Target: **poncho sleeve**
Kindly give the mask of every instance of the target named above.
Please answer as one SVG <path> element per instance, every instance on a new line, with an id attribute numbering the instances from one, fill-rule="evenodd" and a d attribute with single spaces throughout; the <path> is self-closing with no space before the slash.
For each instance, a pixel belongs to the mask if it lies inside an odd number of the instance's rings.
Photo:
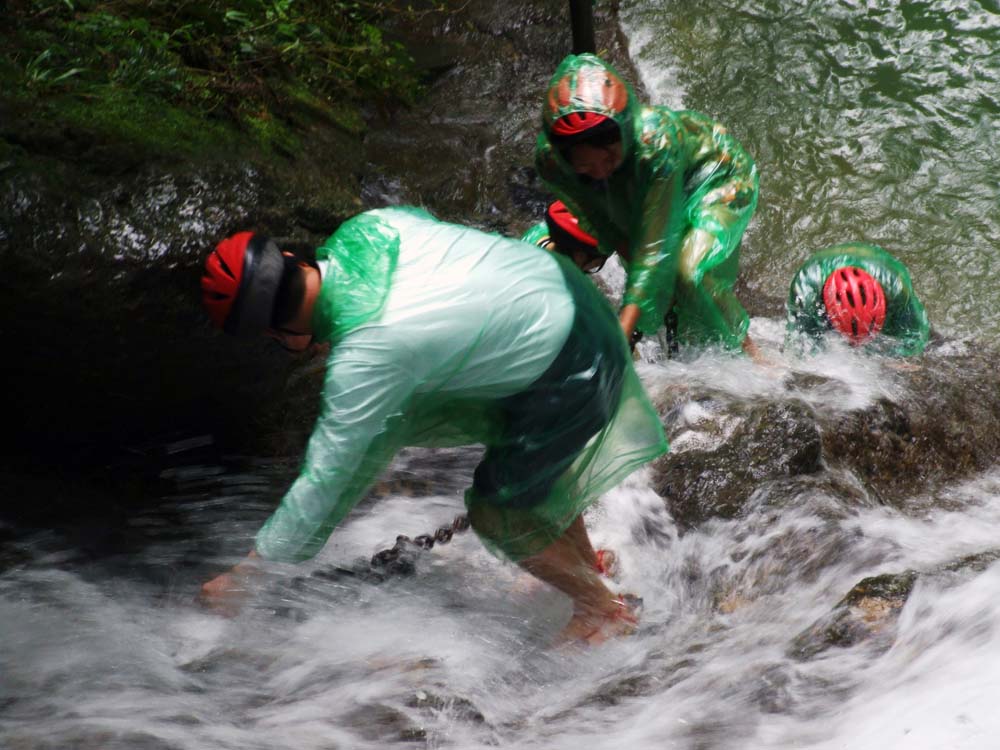
<path id="1" fill-rule="evenodd" d="M 648 333 L 655 331 L 672 305 L 679 284 L 684 289 L 685 307 L 698 311 L 695 323 L 710 338 L 719 338 L 729 346 L 738 347 L 748 324 L 743 309 L 727 300 L 738 270 L 738 245 L 756 206 L 759 186 L 755 164 L 740 144 L 720 125 L 702 114 L 688 111 L 673 113 L 663 108 L 648 108 L 644 113 L 637 168 L 637 180 L 642 201 L 632 234 L 628 279 L 623 304 L 638 304 L 641 314 L 638 327 Z M 738 307 L 736 315 L 715 308 Z"/>
<path id="2" fill-rule="evenodd" d="M 679 247 L 685 227 L 683 219 L 684 200 L 679 171 L 667 171 L 651 181 L 642 204 L 637 239 L 631 244 L 630 257 L 627 261 L 627 279 L 621 306 L 635 304 L 640 308 L 639 330 L 649 333 L 655 332 L 663 323 L 664 316 L 673 302 L 679 258 Z"/>
<path id="3" fill-rule="evenodd" d="M 310 438 L 301 472 L 277 509 L 257 535 L 256 551 L 267 559 L 296 562 L 311 558 L 322 548 L 331 532 L 364 495 L 377 474 L 384 468 L 400 446 L 399 418 L 415 389 L 414 375 L 406 357 L 400 355 L 399 347 L 380 336 L 378 327 L 367 327 L 349 334 L 333 349 L 326 373 L 322 409 Z"/>

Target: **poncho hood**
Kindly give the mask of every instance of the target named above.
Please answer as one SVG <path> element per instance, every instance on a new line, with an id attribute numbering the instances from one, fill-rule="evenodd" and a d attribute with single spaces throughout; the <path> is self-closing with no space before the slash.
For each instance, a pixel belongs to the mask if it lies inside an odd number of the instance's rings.
<path id="1" fill-rule="evenodd" d="M 634 122 L 639 104 L 632 89 L 612 66 L 593 54 L 569 55 L 560 63 L 551 80 L 545 97 L 542 120 L 545 137 L 551 137 L 553 124 L 561 117 L 568 114 L 586 112 L 596 113 L 611 118 L 618 126 L 622 134 L 623 158 L 627 159 L 633 149 Z"/>

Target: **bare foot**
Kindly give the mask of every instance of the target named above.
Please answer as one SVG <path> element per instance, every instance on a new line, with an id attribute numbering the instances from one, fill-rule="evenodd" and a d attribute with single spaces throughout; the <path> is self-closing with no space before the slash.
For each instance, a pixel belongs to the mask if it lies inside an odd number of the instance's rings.
<path id="1" fill-rule="evenodd" d="M 599 645 L 613 638 L 630 635 L 636 631 L 638 622 L 638 611 L 640 600 L 635 596 L 626 595 L 614 600 L 612 610 L 604 612 L 576 612 L 558 637 L 558 643 L 581 643 L 593 646 Z"/>

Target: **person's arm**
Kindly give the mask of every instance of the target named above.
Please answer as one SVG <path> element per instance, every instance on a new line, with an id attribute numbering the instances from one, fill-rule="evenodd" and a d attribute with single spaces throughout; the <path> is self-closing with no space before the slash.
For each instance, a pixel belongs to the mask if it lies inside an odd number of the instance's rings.
<path id="1" fill-rule="evenodd" d="M 301 473 L 257 536 L 254 551 L 230 572 L 211 581 L 203 588 L 203 598 L 225 598 L 227 589 L 239 590 L 254 573 L 260 559 L 297 562 L 310 558 L 322 548 L 332 530 L 360 500 L 378 472 L 387 464 L 398 446 L 393 424 L 415 389 L 415 374 L 409 365 L 407 351 L 390 340 L 354 334 L 348 336 L 335 347 L 328 366 L 323 393 L 323 406 L 309 442 Z"/>
<path id="2" fill-rule="evenodd" d="M 302 472 L 256 537 L 256 550 L 263 558 L 298 563 L 318 553 L 333 529 L 359 501 L 370 483 L 392 456 L 395 433 L 391 425 L 413 393 L 416 383 L 407 352 L 397 340 L 357 335 L 349 335 L 335 347 L 326 373 L 322 409 L 309 441 Z"/>
<path id="3" fill-rule="evenodd" d="M 619 318 L 626 340 L 630 342 L 630 347 L 634 348 L 635 343 L 633 338 L 640 315 L 640 308 L 635 304 L 629 304 L 622 308 L 619 314 Z"/>
<path id="4" fill-rule="evenodd" d="M 620 316 L 624 331 L 627 323 L 634 319 L 632 326 L 646 333 L 653 333 L 662 326 L 664 316 L 673 302 L 679 256 L 679 247 L 685 225 L 684 216 L 684 200 L 680 170 L 675 170 L 652 180 L 643 200 L 640 218 L 636 225 L 640 227 L 639 234 L 630 244 L 628 271 Z"/>

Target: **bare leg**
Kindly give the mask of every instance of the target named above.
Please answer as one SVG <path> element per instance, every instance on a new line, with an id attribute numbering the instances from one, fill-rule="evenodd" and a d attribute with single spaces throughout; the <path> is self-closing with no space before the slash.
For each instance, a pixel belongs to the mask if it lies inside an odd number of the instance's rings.
<path id="1" fill-rule="evenodd" d="M 567 529 L 564 533 L 564 538 L 578 550 L 582 559 L 591 567 L 596 567 L 596 553 L 593 547 L 581 513 Z"/>
<path id="2" fill-rule="evenodd" d="M 758 365 L 766 367 L 774 367 L 777 365 L 771 359 L 764 355 L 760 349 L 747 333 L 742 343 L 742 350 L 747 355 Z"/>
<path id="3" fill-rule="evenodd" d="M 562 536 L 540 553 L 519 562 L 526 571 L 569 596 L 573 602 L 573 616 L 560 636 L 564 640 L 585 640 L 592 643 L 598 643 L 611 636 L 630 632 L 635 621 L 620 617 L 624 607 L 620 601 L 604 584 L 595 568 L 596 555 L 580 515 Z"/>

